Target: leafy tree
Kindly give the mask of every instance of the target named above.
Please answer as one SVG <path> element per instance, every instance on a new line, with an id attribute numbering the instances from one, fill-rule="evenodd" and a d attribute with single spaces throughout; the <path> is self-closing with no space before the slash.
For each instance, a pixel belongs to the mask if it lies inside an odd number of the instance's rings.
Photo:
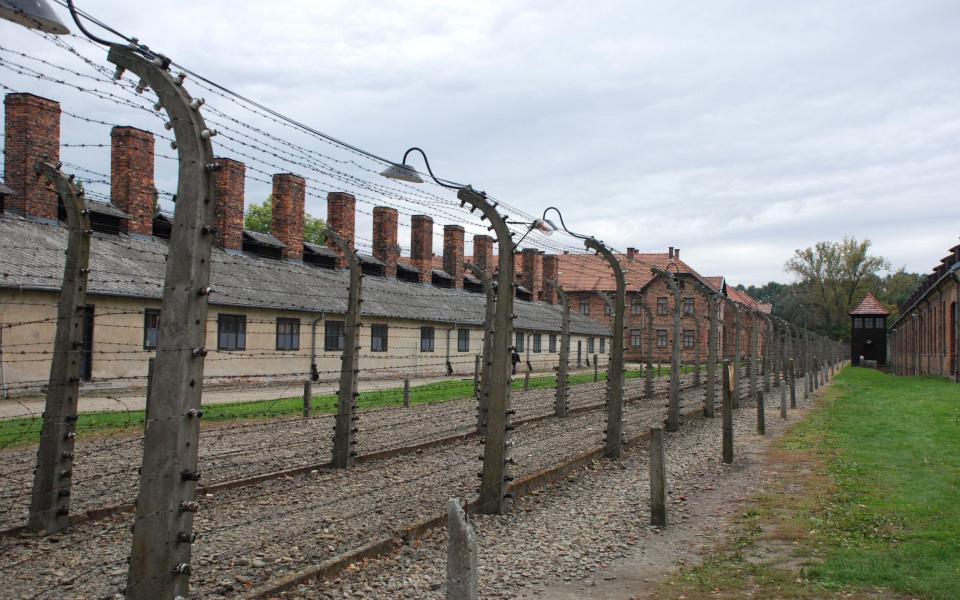
<path id="1" fill-rule="evenodd" d="M 255 203 L 248 206 L 244 220 L 244 229 L 264 233 L 270 233 L 272 217 L 272 193 L 262 204 Z M 321 245 L 325 240 L 324 232 L 326 225 L 323 219 L 306 214 L 304 224 L 304 241 Z"/>
<path id="2" fill-rule="evenodd" d="M 849 335 L 850 320 L 847 312 L 869 291 L 876 291 L 881 278 L 879 273 L 890 268 L 889 262 L 882 257 L 869 255 L 871 242 L 867 240 L 859 241 L 852 237 L 837 242 L 820 242 L 803 250 L 795 250 L 794 255 L 785 263 L 785 270 L 799 276 L 800 294 L 811 318 L 807 325 L 834 338 L 848 339 Z"/>

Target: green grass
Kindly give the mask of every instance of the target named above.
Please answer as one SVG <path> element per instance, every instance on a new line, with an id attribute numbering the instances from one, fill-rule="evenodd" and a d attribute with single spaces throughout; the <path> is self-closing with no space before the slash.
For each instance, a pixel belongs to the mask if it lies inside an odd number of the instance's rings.
<path id="1" fill-rule="evenodd" d="M 937 599 L 960 599 L 960 386 L 940 378 L 896 377 L 873 370 L 848 367 L 836 378 L 815 410 L 781 439 L 771 460 L 782 467 L 778 490 L 754 500 L 742 518 L 737 536 L 697 567 L 686 571 L 664 588 L 663 596 L 740 598 L 748 594 L 754 598 L 890 597 L 903 595 Z M 745 560 L 771 540 L 785 542 L 788 556 L 765 563 Z M 797 573 L 797 563 L 806 565 Z"/>
<path id="2" fill-rule="evenodd" d="M 302 395 L 284 399 L 204 405 L 204 422 L 210 422 L 257 418 L 264 419 L 301 414 L 303 409 Z M 77 423 L 78 436 L 91 435 L 110 435 L 143 427 L 144 415 L 142 410 L 128 411 L 85 412 L 80 414 Z M 473 393 L 473 378 L 443 381 L 411 386 L 410 391 L 411 404 L 430 404 L 471 397 Z M 16 418 L 0 420 L 0 448 L 33 444 L 38 441 L 42 422 L 39 418 Z M 403 406 L 403 391 L 401 386 L 392 389 L 361 392 L 358 401 L 358 408 L 362 410 Z M 335 395 L 315 395 L 312 400 L 314 413 L 335 413 L 337 399 Z M 552 388 L 557 384 L 554 376 L 531 377 L 530 389 Z M 580 373 L 568 376 L 570 384 L 579 384 L 593 381 L 593 373 Z M 523 389 L 523 377 L 518 375 L 512 383 L 513 390 Z M 638 370 L 626 371 L 625 378 L 642 377 L 643 373 Z M 599 380 L 606 380 L 606 372 L 600 371 Z M 667 374 L 670 369 L 660 368 L 659 375 Z"/>

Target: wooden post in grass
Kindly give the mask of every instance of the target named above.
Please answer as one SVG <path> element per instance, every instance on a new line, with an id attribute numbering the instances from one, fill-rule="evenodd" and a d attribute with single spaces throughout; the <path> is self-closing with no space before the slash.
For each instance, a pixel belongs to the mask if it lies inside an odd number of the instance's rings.
<path id="1" fill-rule="evenodd" d="M 722 403 L 722 459 L 724 463 L 731 464 L 733 461 L 733 399 L 734 393 L 732 387 L 733 381 L 730 360 L 723 360 Z"/>
<path id="2" fill-rule="evenodd" d="M 765 414 L 764 395 L 762 391 L 756 391 L 757 415 L 757 431 L 759 435 L 765 435 Z"/>
<path id="3" fill-rule="evenodd" d="M 649 459 L 651 525 L 658 527 L 667 527 L 667 493 L 665 469 L 665 460 L 663 442 L 663 428 L 651 428 L 649 437 L 650 443 L 650 452 Z"/>
<path id="4" fill-rule="evenodd" d="M 312 382 L 308 380 L 304 382 L 303 403 L 303 418 L 310 418 L 312 411 Z"/>
<path id="5" fill-rule="evenodd" d="M 410 383 L 409 378 L 404 378 L 403 387 L 403 405 L 406 409 L 410 407 Z"/>

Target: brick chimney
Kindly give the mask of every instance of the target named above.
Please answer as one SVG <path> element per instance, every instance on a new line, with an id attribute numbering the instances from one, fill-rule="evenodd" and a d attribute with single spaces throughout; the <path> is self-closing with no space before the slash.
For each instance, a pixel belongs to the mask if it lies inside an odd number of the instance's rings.
<path id="1" fill-rule="evenodd" d="M 373 209 L 373 256 L 385 264 L 385 276 L 389 278 L 395 278 L 397 259 L 399 255 L 398 241 L 398 211 L 394 208 L 379 206 Z"/>
<path id="2" fill-rule="evenodd" d="M 214 162 L 220 166 L 220 170 L 215 172 L 216 204 L 215 224 L 216 234 L 216 244 L 230 253 L 242 251 L 244 222 L 245 178 L 245 165 L 238 161 L 227 158 L 216 158 Z"/>
<path id="3" fill-rule="evenodd" d="M 555 281 L 559 281 L 559 256 L 555 254 L 548 254 L 543 257 L 543 282 L 544 300 L 551 304 L 556 304 L 559 300 L 559 296 L 553 288 L 547 285 L 547 280 L 551 279 Z"/>
<path id="4" fill-rule="evenodd" d="M 111 129 L 111 201 L 113 205 L 127 213 L 131 218 L 123 222 L 122 229 L 125 233 L 152 236 L 155 192 L 154 179 L 154 137 L 152 133 L 132 127 L 124 126 L 116 126 Z"/>
<path id="5" fill-rule="evenodd" d="M 674 256 L 674 247 L 670 246 L 668 249 L 668 258 L 672 259 Z"/>
<path id="6" fill-rule="evenodd" d="M 59 159 L 60 137 L 60 106 L 58 102 L 26 93 L 12 93 L 5 96 L 5 152 L 4 183 L 16 192 L 5 199 L 5 209 L 20 214 L 56 220 L 58 216 L 58 197 L 52 186 L 43 178 L 38 178 L 34 171 L 36 160 L 45 158 L 55 164 Z"/>
<path id="7" fill-rule="evenodd" d="M 488 276 L 492 276 L 496 266 L 496 262 L 493 253 L 493 240 L 491 236 L 485 235 L 474 235 L 473 240 L 473 264 L 485 272 Z"/>
<path id="8" fill-rule="evenodd" d="M 327 196 L 327 219 L 326 224 L 329 229 L 337 233 L 344 238 L 351 249 L 355 249 L 355 213 L 356 199 L 352 194 L 341 192 L 329 192 Z M 343 268 L 347 266 L 346 258 L 340 257 L 338 261 L 338 267 Z M 327 245 L 339 253 L 339 247 L 328 239 Z"/>
<path id="9" fill-rule="evenodd" d="M 627 250 L 627 256 L 628 260 L 632 261 L 635 260 L 638 253 L 637 249 L 633 247 L 628 247 Z"/>
<path id="10" fill-rule="evenodd" d="M 522 285 L 530 291 L 532 300 L 535 301 L 543 299 L 542 287 L 543 285 L 543 252 L 533 248 L 525 248 L 522 252 Z"/>
<path id="11" fill-rule="evenodd" d="M 444 225 L 444 232 L 443 261 L 443 270 L 454 278 L 454 288 L 463 288 L 464 269 L 463 265 L 464 257 L 464 239 L 465 235 L 464 228 L 458 225 Z"/>
<path id="12" fill-rule="evenodd" d="M 678 248 L 674 248 L 674 256 L 675 260 L 680 260 L 680 249 Z"/>
<path id="13" fill-rule="evenodd" d="M 295 260 L 302 260 L 303 252 L 305 181 L 302 177 L 291 174 L 274 174 L 273 179 L 271 233 L 287 246 L 283 250 L 283 257 Z"/>
<path id="14" fill-rule="evenodd" d="M 411 220 L 411 263 L 420 270 L 420 283 L 432 283 L 432 266 L 433 221 L 431 217 L 424 215 L 412 215 Z"/>

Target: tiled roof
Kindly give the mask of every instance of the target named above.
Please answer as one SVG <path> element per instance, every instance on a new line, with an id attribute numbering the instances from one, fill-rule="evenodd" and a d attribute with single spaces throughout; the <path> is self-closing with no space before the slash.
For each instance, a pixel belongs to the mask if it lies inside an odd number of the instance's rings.
<path id="1" fill-rule="evenodd" d="M 227 253 L 220 249 L 213 249 L 210 305 L 342 314 L 346 307 L 348 284 L 348 271 L 321 268 L 298 262 Z M 144 239 L 125 236 L 94 233 L 92 237 L 88 292 L 95 295 L 128 297 L 157 300 L 162 294 L 168 242 L 156 238 Z M 57 292 L 60 287 L 64 265 L 67 234 L 66 228 L 29 221 L 10 213 L 0 217 L 0 237 L 8 248 L 0 253 L 0 288 Z M 484 314 L 485 295 L 462 290 L 438 288 L 427 284 L 408 283 L 389 278 L 369 276 L 364 278 L 362 311 L 365 316 L 467 324 L 481 326 Z M 529 330 L 560 331 L 560 306 L 539 302 L 516 301 L 514 307 L 516 328 Z M 576 313 L 571 313 L 571 332 L 592 335 L 610 335 L 609 328 Z"/>
<path id="2" fill-rule="evenodd" d="M 726 295 L 733 301 L 746 306 L 753 310 L 761 310 L 760 303 L 745 292 L 739 290 L 733 286 L 728 284 L 726 287 Z"/>
<path id="3" fill-rule="evenodd" d="M 724 277 L 722 276 L 705 276 L 703 279 L 710 287 L 716 291 L 720 291 L 723 287 Z"/>
<path id="4" fill-rule="evenodd" d="M 849 312 L 850 315 L 881 315 L 886 316 L 890 314 L 873 294 L 868 292 L 864 298 L 855 309 Z"/>

